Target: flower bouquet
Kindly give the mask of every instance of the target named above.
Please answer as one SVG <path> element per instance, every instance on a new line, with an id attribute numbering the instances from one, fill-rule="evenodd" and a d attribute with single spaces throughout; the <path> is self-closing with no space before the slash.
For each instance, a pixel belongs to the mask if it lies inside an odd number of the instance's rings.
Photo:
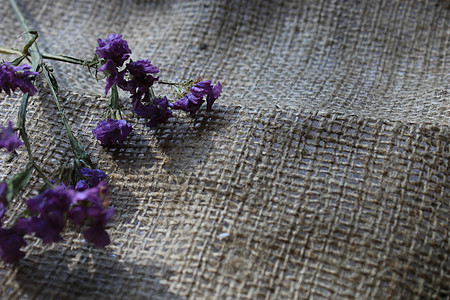
<path id="1" fill-rule="evenodd" d="M 69 223 L 82 228 L 84 237 L 89 242 L 99 247 L 105 247 L 111 242 L 105 227 L 115 211 L 110 205 L 107 180 L 108 176 L 102 170 L 96 169 L 89 155 L 73 133 L 58 98 L 58 86 L 52 69 L 45 61 L 56 60 L 79 65 L 85 68 L 98 80 L 106 79 L 104 93 L 109 96 L 104 118 L 92 130 L 93 135 L 105 149 L 125 147 L 124 142 L 134 128 L 126 121 L 130 116 L 124 112 L 127 108 L 119 97 L 119 89 L 130 95 L 128 103 L 134 117 L 144 118 L 146 126 L 153 128 L 170 120 L 176 110 L 180 110 L 194 116 L 206 101 L 206 109 L 210 111 L 223 90 L 219 81 L 214 86 L 210 80 L 195 79 L 178 83 L 161 80 L 158 75 L 161 71 L 147 59 L 134 61 L 130 57 L 132 52 L 121 34 L 110 34 L 104 40 L 99 38 L 93 59 L 85 60 L 67 56 L 41 53 L 37 45 L 38 33 L 29 29 L 20 10 L 15 1 L 10 0 L 28 41 L 22 50 L 0 47 L 0 52 L 18 56 L 12 62 L 0 61 L 0 92 L 9 95 L 19 90 L 23 93 L 16 124 L 5 120 L 5 125 L 0 125 L 0 147 L 13 154 L 23 149 L 27 152 L 28 162 L 25 168 L 0 184 L 0 258 L 7 263 L 15 263 L 25 256 L 22 248 L 27 245 L 27 235 L 33 235 L 47 244 L 63 240 L 61 235 Z M 26 129 L 26 117 L 29 98 L 39 93 L 34 83 L 38 76 L 42 77 L 48 84 L 72 149 L 73 157 L 70 162 L 62 162 L 62 167 L 51 174 L 45 174 L 42 167 L 36 162 Z M 7 223 L 1 221 L 11 208 L 13 201 L 28 184 L 33 175 L 37 175 L 43 186 L 38 195 L 24 200 L 26 208 L 17 219 Z M 155 87 L 159 84 L 167 85 L 173 88 L 174 98 L 171 102 L 167 96 L 156 95 Z"/>

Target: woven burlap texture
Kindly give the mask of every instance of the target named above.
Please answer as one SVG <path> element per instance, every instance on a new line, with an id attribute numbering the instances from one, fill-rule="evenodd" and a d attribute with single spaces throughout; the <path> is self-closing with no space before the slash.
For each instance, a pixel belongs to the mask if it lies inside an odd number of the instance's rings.
<path id="1" fill-rule="evenodd" d="M 123 149 L 109 151 L 100 147 L 91 134 L 108 100 L 103 96 L 104 81 L 98 82 L 83 68 L 51 61 L 60 86 L 61 100 L 74 131 L 99 167 L 110 175 L 111 205 L 117 210 L 108 228 L 112 242 L 105 250 L 86 244 L 79 230 L 67 230 L 64 242 L 44 246 L 38 239 L 28 238 L 27 255 L 16 267 L 0 264 L 0 297 L 7 299 L 133 298 L 200 299 L 304 299 L 313 298 L 404 299 L 450 298 L 449 166 L 450 152 L 450 3 L 446 1 L 299 1 L 295 0 L 207 1 L 58 1 L 18 1 L 31 29 L 39 31 L 39 47 L 45 52 L 92 58 L 98 38 L 104 38 L 110 33 L 122 33 L 133 51 L 132 59 L 149 58 L 161 71 L 161 78 L 174 81 L 201 76 L 224 83 L 224 92 L 211 112 L 200 111 L 194 118 L 180 114 L 154 131 L 146 128 L 141 120 L 134 123 L 135 130 Z M 38 161 L 50 174 L 71 151 L 54 104 L 42 81 L 40 93 L 32 98 L 27 118 L 27 126 Z M 1 0 L 0 45 L 21 48 L 26 41 L 8 1 Z M 4 153 L 0 154 L 1 179 L 6 179 L 27 163 L 25 151 L 13 158 Z M 16 119 L 20 95 L 9 97 L 1 94 L 1 120 Z M 23 210 L 22 200 L 37 193 L 40 183 L 35 181 L 15 202 L 17 208 L 7 214 L 6 224 Z"/>

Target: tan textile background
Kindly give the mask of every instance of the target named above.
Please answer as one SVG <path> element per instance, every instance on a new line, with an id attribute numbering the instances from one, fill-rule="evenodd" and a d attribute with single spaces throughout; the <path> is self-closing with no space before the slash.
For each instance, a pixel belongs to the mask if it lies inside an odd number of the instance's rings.
<path id="1" fill-rule="evenodd" d="M 155 1 L 36 1 L 18 1 L 31 28 L 40 31 L 39 46 L 46 52 L 91 58 L 97 38 L 121 32 L 133 51 L 133 59 L 149 58 L 162 72 L 160 77 L 175 80 L 202 75 L 224 84 L 224 93 L 212 112 L 200 112 L 194 119 L 181 114 L 156 130 L 147 130 L 139 120 L 125 149 L 110 151 L 101 148 L 89 134 L 105 106 L 103 83 L 90 78 L 84 68 L 53 62 L 64 105 L 75 132 L 101 169 L 111 176 L 112 204 L 117 211 L 108 229 L 113 243 L 103 250 L 85 244 L 80 233 L 68 231 L 65 242 L 47 246 L 31 238 L 27 257 L 16 267 L 0 265 L 1 298 L 183 298 L 201 299 L 220 298 L 265 299 L 320 298 L 450 298 L 449 162 L 450 156 L 450 5 L 448 1 Z M 51 172 L 70 151 L 53 104 L 45 88 L 32 101 L 27 122 L 39 160 Z M 25 40 L 17 38 L 22 31 L 7 1 L 1 0 L 0 45 L 20 48 Z M 26 158 L 23 150 L 12 162 L 6 154 L 0 155 L 2 180 L 13 174 Z M 1 97 L 1 119 L 15 119 L 19 97 Z M 37 181 L 21 198 L 37 192 Z"/>

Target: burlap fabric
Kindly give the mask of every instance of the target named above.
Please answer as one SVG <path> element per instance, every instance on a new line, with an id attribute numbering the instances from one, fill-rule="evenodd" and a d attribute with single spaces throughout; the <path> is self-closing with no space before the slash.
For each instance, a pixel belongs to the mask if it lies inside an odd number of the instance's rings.
<path id="1" fill-rule="evenodd" d="M 1 298 L 107 299 L 174 298 L 206 299 L 223 298 L 260 299 L 349 298 L 368 299 L 421 299 L 450 297 L 449 181 L 450 65 L 450 3 L 446 1 L 283 1 L 279 0 L 225 1 L 50 1 L 38 0 L 19 2 L 31 28 L 39 31 L 41 51 L 91 58 L 98 38 L 105 38 L 108 33 L 122 33 L 133 51 L 132 59 L 148 58 L 161 69 L 161 77 L 175 81 L 202 75 L 224 84 L 224 93 L 212 112 L 202 111 L 193 118 L 181 115 L 155 130 L 149 130 L 139 121 L 125 149 L 106 151 L 90 135 L 106 104 L 102 82 L 97 82 L 81 67 L 52 62 L 60 87 L 61 99 L 75 132 L 95 161 L 111 178 L 112 205 L 117 211 L 108 229 L 113 243 L 104 250 L 86 244 L 78 230 L 65 233 L 65 242 L 47 245 L 30 238 L 26 257 L 15 267 L 0 265 Z M 49 174 L 71 150 L 61 127 L 57 111 L 43 84 L 40 94 L 32 98 L 27 124 L 37 158 Z M 17 38 L 22 31 L 7 0 L 1 0 L 0 45 L 21 48 L 25 40 Z M 13 174 L 27 161 L 23 149 L 16 158 L 1 154 L 2 180 Z M 20 98 L 1 95 L 1 118 L 15 120 Z M 40 183 L 36 182 L 17 199 L 17 203 L 37 192 Z M 24 206 L 20 206 L 6 218 L 10 221 Z"/>

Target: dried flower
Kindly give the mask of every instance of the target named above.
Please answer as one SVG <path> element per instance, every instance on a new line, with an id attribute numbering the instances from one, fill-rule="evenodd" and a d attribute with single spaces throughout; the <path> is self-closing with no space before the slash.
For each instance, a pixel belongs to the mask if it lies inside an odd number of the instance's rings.
<path id="1" fill-rule="evenodd" d="M 67 220 L 69 220 L 76 225 L 81 225 L 86 223 L 89 227 L 85 232 L 86 240 L 93 243 L 98 246 L 103 247 L 110 243 L 109 237 L 105 230 L 106 223 L 109 221 L 115 209 L 107 207 L 108 201 L 106 194 L 108 189 L 105 183 L 101 181 L 94 187 L 82 191 L 78 191 L 62 185 L 52 189 L 48 189 L 37 196 L 26 201 L 28 209 L 33 215 L 29 218 L 20 218 L 17 222 L 16 227 L 16 231 L 22 234 L 34 234 L 46 243 L 56 242 L 62 240 L 61 234 L 65 227 Z M 0 248 L 3 242 L 0 239 Z"/>
<path id="2" fill-rule="evenodd" d="M 121 67 L 125 61 L 130 57 L 131 51 L 128 46 L 127 41 L 123 40 L 121 35 L 109 34 L 105 40 L 98 39 L 97 41 L 100 46 L 96 48 L 96 52 L 98 57 L 106 59 L 107 61 L 110 60 L 117 67 Z"/>
<path id="3" fill-rule="evenodd" d="M 222 86 L 219 81 L 214 87 L 211 85 L 211 81 L 207 80 L 208 81 L 202 81 L 197 83 L 190 88 L 191 93 L 187 94 L 183 97 L 174 103 L 169 105 L 174 109 L 180 109 L 187 112 L 191 114 L 195 114 L 204 102 L 203 97 L 207 95 L 207 110 L 211 109 L 214 102 L 220 95 L 222 91 Z"/>
<path id="4" fill-rule="evenodd" d="M 13 227 L 8 229 L 0 228 L 0 255 L 3 261 L 7 263 L 13 263 L 18 261 L 25 256 L 24 252 L 19 249 L 26 245 L 23 236 L 17 229 Z"/>
<path id="5" fill-rule="evenodd" d="M 16 149 L 22 145 L 25 144 L 19 140 L 18 136 L 15 132 L 13 128 L 13 123 L 9 120 L 8 123 L 7 127 L 1 126 L 0 124 L 0 148 L 5 148 L 10 152 Z"/>
<path id="6" fill-rule="evenodd" d="M 62 240 L 61 233 L 65 227 L 66 219 L 66 215 L 69 210 L 74 195 L 74 191 L 66 188 L 65 186 L 60 186 L 54 189 L 48 189 L 37 196 L 25 201 L 30 212 L 37 214 L 37 216 L 34 216 L 28 219 L 27 229 L 27 233 L 35 233 L 36 236 L 42 239 L 44 243 L 56 242 Z"/>
<path id="7" fill-rule="evenodd" d="M 81 175 L 82 175 L 88 179 L 88 185 L 89 187 L 93 187 L 97 186 L 100 182 L 105 180 L 107 176 L 104 172 L 98 169 L 81 168 L 80 171 Z"/>
<path id="8" fill-rule="evenodd" d="M 213 103 L 214 105 L 215 100 L 217 100 L 221 94 L 222 90 L 222 86 L 219 81 L 217 84 L 208 91 L 207 97 L 206 102 L 207 100 L 207 110 L 211 110 Z"/>
<path id="9" fill-rule="evenodd" d="M 94 137 L 99 140 L 103 146 L 108 147 L 119 146 L 123 144 L 123 142 L 132 131 L 132 126 L 128 124 L 125 120 L 120 120 L 108 119 L 108 121 L 101 120 L 98 124 L 96 128 L 92 130 Z"/>
<path id="10" fill-rule="evenodd" d="M 191 93 L 186 95 L 182 98 L 178 100 L 174 103 L 169 105 L 174 109 L 180 109 L 186 112 L 188 112 L 192 115 L 196 113 L 200 108 L 203 103 L 206 102 L 201 98 L 203 97 L 197 97 L 193 94 Z"/>
<path id="11" fill-rule="evenodd" d="M 105 230 L 105 225 L 110 219 L 113 214 L 114 210 L 111 208 L 106 210 L 102 210 L 98 209 L 90 211 L 91 215 L 90 216 L 93 220 L 93 221 L 89 228 L 83 233 L 86 240 L 91 243 L 99 247 L 104 247 L 109 244 L 110 244 L 110 240 L 109 236 Z"/>
<path id="12" fill-rule="evenodd" d="M 169 107 L 169 103 L 167 97 L 157 98 L 153 99 L 153 104 L 145 105 L 140 102 L 137 102 L 134 109 L 133 108 L 133 112 L 142 117 L 151 120 L 145 125 L 152 128 L 157 126 L 158 124 L 165 123 L 172 115 L 172 111 L 168 109 Z"/>
<path id="13" fill-rule="evenodd" d="M 129 72 L 131 79 L 126 83 L 126 87 L 123 87 L 123 89 L 129 91 L 132 95 L 133 102 L 141 101 L 148 102 L 152 99 L 150 99 L 149 89 L 153 84 L 153 83 L 159 79 L 158 77 L 154 77 L 150 74 L 156 74 L 160 72 L 157 67 L 151 64 L 150 60 L 139 60 L 127 64 L 126 69 Z"/>
<path id="14" fill-rule="evenodd" d="M 113 215 L 114 209 L 106 207 L 108 201 L 105 201 L 107 191 L 107 187 L 104 182 L 100 182 L 97 186 L 75 194 L 72 201 L 73 206 L 69 213 L 69 217 L 74 224 L 80 224 L 84 222 L 89 223 L 89 228 L 84 233 L 86 240 L 100 247 L 104 247 L 110 243 L 110 239 L 105 229 L 107 223 Z"/>
<path id="15" fill-rule="evenodd" d="M 99 45 L 96 49 L 97 56 L 106 60 L 104 64 L 99 68 L 99 71 L 104 72 L 108 76 L 107 81 L 105 88 L 105 93 L 106 95 L 113 84 L 117 84 L 119 86 L 123 86 L 125 83 L 124 79 L 125 70 L 119 71 L 118 68 L 122 66 L 125 61 L 129 58 L 131 52 L 126 41 L 122 39 L 122 35 L 111 34 L 104 40 L 98 39 L 97 41 Z"/>
<path id="16" fill-rule="evenodd" d="M 25 64 L 17 67 L 8 62 L 3 62 L 5 63 L 0 64 L 0 93 L 2 90 L 9 95 L 13 92 L 18 88 L 24 93 L 28 93 L 32 97 L 37 91 L 36 87 L 34 86 L 32 82 L 39 73 L 32 71 L 30 66 Z"/>
<path id="17" fill-rule="evenodd" d="M 120 87 L 124 87 L 126 84 L 126 82 L 124 78 L 126 71 L 127 70 L 119 71 L 118 70 L 116 66 L 113 62 L 112 60 L 107 60 L 105 64 L 100 67 L 99 70 L 103 72 L 107 75 L 105 89 L 105 94 L 107 94 L 111 87 L 115 84 Z"/>

